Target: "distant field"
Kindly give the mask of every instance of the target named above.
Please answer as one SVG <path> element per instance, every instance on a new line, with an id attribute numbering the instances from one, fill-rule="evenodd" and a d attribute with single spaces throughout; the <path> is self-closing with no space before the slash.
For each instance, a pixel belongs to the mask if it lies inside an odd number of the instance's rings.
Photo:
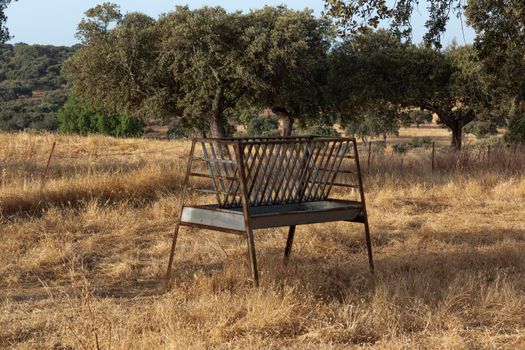
<path id="1" fill-rule="evenodd" d="M 482 151 L 452 154 L 443 147 L 436 156 L 436 170 L 431 172 L 428 149 L 420 149 L 397 155 L 373 151 L 370 169 L 364 168 L 376 266 L 376 276 L 369 275 L 362 226 L 346 223 L 299 226 L 289 267 L 281 264 L 286 238 L 285 229 L 255 231 L 262 286 L 257 291 L 247 281 L 249 274 L 244 240 L 234 236 L 183 228 L 175 261 L 174 288 L 164 292 L 161 283 L 167 262 L 170 239 L 180 199 L 180 190 L 189 150 L 188 141 L 121 140 L 98 136 L 82 137 L 20 133 L 0 135 L 0 348 L 30 349 L 151 349 L 252 348 L 337 349 L 360 348 L 389 349 L 525 349 L 525 152 L 495 148 L 489 159 Z M 397 140 L 409 140 L 414 136 L 430 136 L 444 145 L 450 141 L 446 129 L 402 129 Z M 41 182 L 52 143 L 58 142 L 45 184 Z M 341 199 L 350 194 L 337 192 Z"/>

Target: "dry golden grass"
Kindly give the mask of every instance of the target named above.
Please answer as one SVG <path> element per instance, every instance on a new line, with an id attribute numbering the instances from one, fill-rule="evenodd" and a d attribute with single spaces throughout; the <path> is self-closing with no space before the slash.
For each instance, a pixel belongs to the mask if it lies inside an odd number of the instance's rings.
<path id="1" fill-rule="evenodd" d="M 180 199 L 181 177 L 186 164 L 188 143 L 141 140 L 118 140 L 102 137 L 64 137 L 52 135 L 0 134 L 0 344 L 0 348 L 43 349 L 143 349 L 257 348 L 332 349 L 363 348 L 390 349 L 525 349 L 525 161 L 523 152 L 494 151 L 490 160 L 475 151 L 457 156 L 439 152 L 435 172 L 431 172 L 427 149 L 400 156 L 374 152 L 366 185 L 376 264 L 376 276 L 369 275 L 361 224 L 332 223 L 299 227 L 290 264 L 286 269 L 281 262 L 286 236 L 285 229 L 256 231 L 256 243 L 261 275 L 261 289 L 250 287 L 245 241 L 235 236 L 183 228 L 176 257 L 174 287 L 166 292 L 162 288 L 172 230 Z M 56 154 L 45 187 L 40 181 L 49 148 L 57 140 Z"/>

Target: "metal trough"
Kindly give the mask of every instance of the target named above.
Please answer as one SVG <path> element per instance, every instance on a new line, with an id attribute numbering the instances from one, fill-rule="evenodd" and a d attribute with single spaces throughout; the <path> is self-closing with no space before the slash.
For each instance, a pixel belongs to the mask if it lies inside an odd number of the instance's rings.
<path id="1" fill-rule="evenodd" d="M 192 143 L 183 190 L 183 198 L 173 238 L 166 279 L 169 283 L 178 234 L 181 225 L 245 235 L 247 239 L 253 282 L 258 286 L 258 274 L 253 230 L 258 229 L 289 226 L 289 232 L 284 257 L 287 263 L 291 250 L 296 226 L 301 225 L 337 221 L 350 221 L 364 224 L 369 264 L 373 273 L 372 252 L 363 186 L 356 141 L 352 138 L 326 138 L 309 136 L 304 137 L 252 138 L 233 138 L 215 139 L 195 138 Z M 191 188 L 214 196 L 215 204 L 185 205 L 186 194 L 191 180 L 205 180 L 210 188 Z M 329 198 L 334 187 L 349 189 L 358 193 L 358 200 L 345 200 Z M 345 176 L 344 181 L 337 180 L 340 175 Z M 202 149 L 198 156 L 197 145 Z"/>

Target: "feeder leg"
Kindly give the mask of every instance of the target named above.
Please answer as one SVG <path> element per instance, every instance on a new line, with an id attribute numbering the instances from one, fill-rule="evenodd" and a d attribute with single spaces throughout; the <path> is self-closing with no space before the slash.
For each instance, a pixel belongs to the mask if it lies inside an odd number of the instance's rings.
<path id="1" fill-rule="evenodd" d="M 294 225 L 289 227 L 289 231 L 286 245 L 285 249 L 284 258 L 284 263 L 287 264 L 288 264 L 289 258 L 292 248 L 294 236 L 296 228 L 296 226 Z"/>
<path id="2" fill-rule="evenodd" d="M 371 273 L 374 274 L 374 265 L 373 260 L 372 249 L 370 233 L 369 228 L 368 218 L 366 215 L 364 219 L 365 234 L 367 247 L 368 257 L 369 264 Z"/>
<path id="3" fill-rule="evenodd" d="M 170 255 L 168 265 L 166 276 L 166 287 L 168 288 L 170 284 L 172 267 L 176 246 L 179 231 L 180 227 L 180 220 L 176 225 L 174 230 L 172 243 Z"/>
<path id="4" fill-rule="evenodd" d="M 259 280 L 257 264 L 256 255 L 255 245 L 254 240 L 253 231 L 249 226 L 246 230 L 247 238 L 248 254 L 249 254 L 252 276 L 254 284 L 257 288 L 259 285 Z"/>

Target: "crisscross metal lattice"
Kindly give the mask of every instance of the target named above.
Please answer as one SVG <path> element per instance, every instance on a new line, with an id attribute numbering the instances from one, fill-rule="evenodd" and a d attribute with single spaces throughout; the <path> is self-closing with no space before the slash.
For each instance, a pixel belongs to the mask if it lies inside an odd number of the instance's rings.
<path id="1" fill-rule="evenodd" d="M 253 138 L 219 139 L 197 139 L 202 151 L 202 157 L 194 157 L 202 162 L 208 173 L 193 172 L 189 175 L 209 178 L 212 188 L 204 191 L 215 194 L 220 207 L 229 208 L 242 206 L 239 166 L 243 166 L 246 185 L 246 195 L 250 206 L 261 206 L 325 200 L 334 186 L 340 186 L 358 188 L 357 177 L 353 183 L 336 183 L 337 174 L 355 174 L 355 171 L 341 169 L 345 159 L 354 159 L 354 139 L 342 138 L 291 137 L 293 138 Z"/>

